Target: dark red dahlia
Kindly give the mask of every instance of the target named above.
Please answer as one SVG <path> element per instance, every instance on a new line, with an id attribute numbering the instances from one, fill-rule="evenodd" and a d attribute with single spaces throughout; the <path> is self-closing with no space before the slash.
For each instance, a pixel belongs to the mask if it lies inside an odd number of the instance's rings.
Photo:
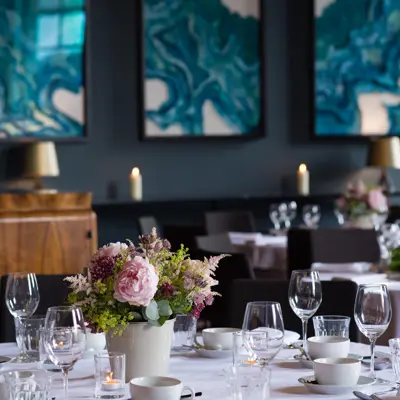
<path id="1" fill-rule="evenodd" d="M 114 257 L 107 256 L 103 256 L 97 258 L 93 260 L 89 268 L 90 270 L 92 281 L 96 281 L 98 280 L 105 281 L 109 277 L 113 275 L 114 266 L 116 261 Z"/>

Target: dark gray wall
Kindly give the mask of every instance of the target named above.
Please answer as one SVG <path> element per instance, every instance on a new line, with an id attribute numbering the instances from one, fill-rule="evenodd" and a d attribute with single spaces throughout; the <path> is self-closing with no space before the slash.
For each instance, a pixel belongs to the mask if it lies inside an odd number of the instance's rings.
<path id="1" fill-rule="evenodd" d="M 296 0 L 266 0 L 265 30 L 266 38 L 266 83 L 267 103 L 265 111 L 268 135 L 264 139 L 246 142 L 229 141 L 161 142 L 139 142 L 138 137 L 138 122 L 141 117 L 138 108 L 137 66 L 141 62 L 135 55 L 135 49 L 140 39 L 136 34 L 134 0 L 93 0 L 90 33 L 90 61 L 88 83 L 89 142 L 85 144 L 58 144 L 61 176 L 55 183 L 60 190 L 92 190 L 98 199 L 106 198 L 109 185 L 116 185 L 120 199 L 128 199 L 129 187 L 128 177 L 133 166 L 139 166 L 143 174 L 145 197 L 154 199 L 216 197 L 252 195 L 278 195 L 291 190 L 294 184 L 296 169 L 301 162 L 306 162 L 311 172 L 312 191 L 319 193 L 338 192 L 338 186 L 349 173 L 361 167 L 365 161 L 365 145 L 360 144 L 316 143 L 309 140 L 309 81 L 307 77 L 309 65 L 307 43 L 310 39 L 309 20 L 304 2 Z"/>

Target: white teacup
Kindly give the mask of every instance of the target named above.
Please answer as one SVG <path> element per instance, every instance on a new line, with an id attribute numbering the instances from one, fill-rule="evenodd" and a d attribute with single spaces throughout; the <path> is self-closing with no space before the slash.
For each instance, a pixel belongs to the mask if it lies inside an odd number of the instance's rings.
<path id="1" fill-rule="evenodd" d="M 343 358 L 348 356 L 350 349 L 350 340 L 347 338 L 336 336 L 315 336 L 307 339 L 308 354 L 311 359 L 326 358 Z"/>
<path id="2" fill-rule="evenodd" d="M 233 348 L 233 333 L 240 331 L 240 329 L 234 328 L 207 328 L 202 331 L 203 342 L 205 347 L 208 349 L 223 350 L 229 350 Z"/>
<path id="3" fill-rule="evenodd" d="M 106 338 L 104 333 L 91 333 L 91 332 L 90 328 L 86 328 L 86 350 L 89 351 L 100 352 L 105 349 L 106 345 Z"/>
<path id="4" fill-rule="evenodd" d="M 317 382 L 322 385 L 349 386 L 356 386 L 361 372 L 361 364 L 359 360 L 348 358 L 322 358 L 314 360 L 314 372 Z"/>
<path id="5" fill-rule="evenodd" d="M 181 381 L 177 379 L 168 377 L 154 376 L 156 377 L 141 377 L 135 378 L 130 381 L 130 392 L 132 399 L 137 400 L 180 400 L 181 397 L 184 391 L 189 391 L 191 396 L 189 400 L 195 398 L 195 393 L 193 389 L 189 387 L 184 387 Z"/>

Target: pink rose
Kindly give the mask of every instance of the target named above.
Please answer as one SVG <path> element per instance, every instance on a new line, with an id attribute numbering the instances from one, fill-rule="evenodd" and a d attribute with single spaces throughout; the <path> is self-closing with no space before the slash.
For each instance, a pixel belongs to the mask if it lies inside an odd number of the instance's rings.
<path id="1" fill-rule="evenodd" d="M 368 196 L 368 203 L 371 209 L 378 211 L 384 211 L 387 205 L 387 199 L 380 189 L 374 189 L 369 191 Z"/>
<path id="2" fill-rule="evenodd" d="M 121 251 L 125 251 L 129 248 L 128 247 L 125 243 L 116 242 L 118 243 L 109 243 L 109 244 L 102 247 L 97 251 L 96 256 L 101 257 L 115 257 L 121 253 Z"/>
<path id="3" fill-rule="evenodd" d="M 121 302 L 127 302 L 131 305 L 138 306 L 148 306 L 150 302 L 154 297 L 157 290 L 158 281 L 159 281 L 155 268 L 145 259 L 136 255 L 133 260 L 127 261 L 123 267 L 123 269 L 116 277 L 114 285 L 114 298 Z"/>

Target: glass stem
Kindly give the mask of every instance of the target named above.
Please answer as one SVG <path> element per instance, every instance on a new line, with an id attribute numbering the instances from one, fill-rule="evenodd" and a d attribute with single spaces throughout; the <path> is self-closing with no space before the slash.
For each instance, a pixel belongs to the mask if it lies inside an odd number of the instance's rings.
<path id="1" fill-rule="evenodd" d="M 64 396 L 64 400 L 68 400 L 68 373 L 69 369 L 67 368 L 63 368 L 62 370 L 63 376 L 63 380 Z"/>
<path id="2" fill-rule="evenodd" d="M 302 319 L 302 324 L 303 342 L 303 349 L 304 353 L 308 359 L 309 355 L 308 357 L 307 342 L 307 329 L 308 319 Z"/>
<path id="3" fill-rule="evenodd" d="M 24 317 L 19 319 L 20 327 L 21 341 L 21 345 L 20 358 L 22 359 L 26 358 L 27 353 L 26 352 L 26 326 Z"/>
<path id="4" fill-rule="evenodd" d="M 370 370 L 369 377 L 374 379 L 376 378 L 375 367 L 374 369 L 375 359 L 374 361 L 375 345 L 376 339 L 370 339 L 370 356 L 371 354 Z"/>

